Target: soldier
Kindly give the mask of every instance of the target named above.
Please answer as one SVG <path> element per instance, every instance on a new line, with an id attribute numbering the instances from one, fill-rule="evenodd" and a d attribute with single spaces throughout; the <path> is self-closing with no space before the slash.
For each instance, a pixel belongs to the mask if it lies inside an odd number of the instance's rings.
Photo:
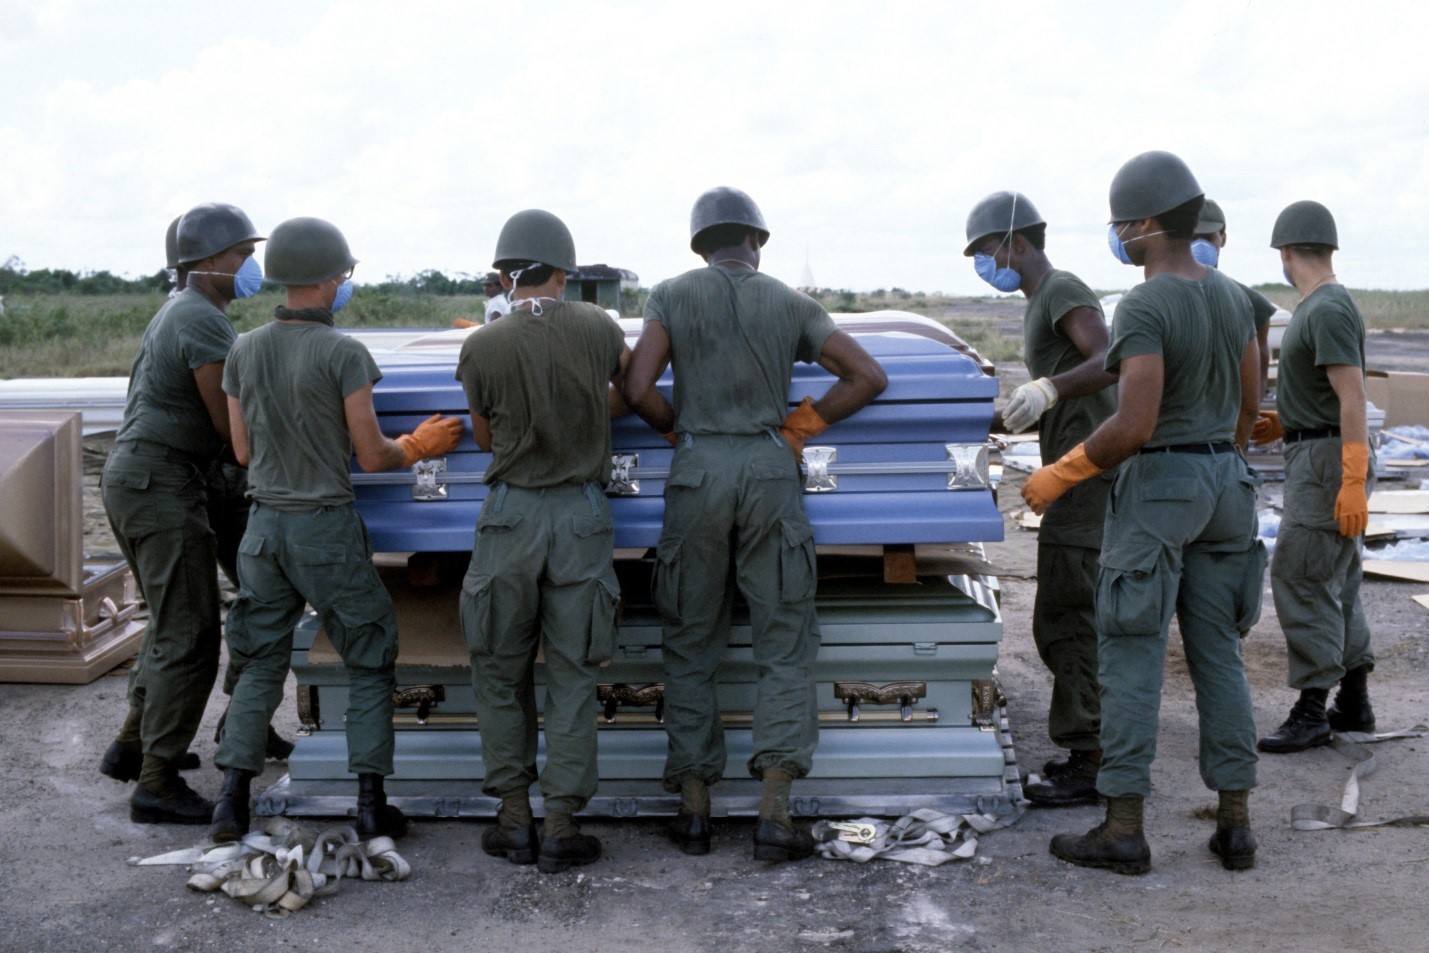
<path id="1" fill-rule="evenodd" d="M 1275 411 L 1265 414 L 1254 431 L 1257 442 L 1285 438 L 1284 514 L 1271 568 L 1271 589 L 1288 648 L 1290 686 L 1301 693 L 1280 729 L 1257 742 L 1261 751 L 1284 754 L 1330 743 L 1332 730 L 1374 732 L 1375 722 L 1365 683 L 1375 663 L 1360 595 L 1362 537 L 1368 521 L 1367 496 L 1373 484 L 1373 467 L 1369 452 L 1364 379 L 1364 323 L 1354 303 L 1333 272 L 1332 256 L 1339 244 L 1332 214 L 1317 201 L 1298 201 L 1284 209 L 1275 222 L 1270 245 L 1279 250 L 1286 278 L 1302 296 L 1282 342 Z M 1326 711 L 1327 690 L 1339 682 L 1334 704 Z"/>
<path id="2" fill-rule="evenodd" d="M 1191 248 L 1193 257 L 1204 266 L 1218 268 L 1220 251 L 1225 247 L 1227 239 L 1226 218 L 1217 202 L 1207 199 L 1199 218 Z M 1259 292 L 1237 281 L 1249 299 L 1252 306 L 1259 350 L 1260 384 L 1262 397 L 1267 392 L 1270 351 L 1268 339 L 1269 321 L 1277 309 L 1275 305 Z"/>
<path id="3" fill-rule="evenodd" d="M 506 291 L 500 272 L 488 272 L 484 279 L 484 290 L 487 300 L 484 311 L 484 323 L 490 323 L 510 312 L 512 305 L 510 293 Z"/>
<path id="4" fill-rule="evenodd" d="M 132 369 L 124 415 L 101 479 L 104 504 L 112 527 L 149 608 L 150 618 L 129 693 L 130 709 L 123 728 L 102 759 L 100 771 L 119 780 L 138 780 L 129 811 L 134 823 L 203 823 L 214 807 L 179 778 L 178 769 L 197 763 L 189 751 L 217 673 L 220 632 L 215 537 L 208 518 L 205 474 L 231 438 L 220 382 L 235 333 L 226 315 L 227 305 L 260 289 L 263 275 L 253 255 L 260 237 L 247 216 L 233 205 L 209 204 L 190 209 L 176 226 L 177 270 L 185 289 L 164 304 L 147 328 Z"/>
<path id="5" fill-rule="evenodd" d="M 1238 642 L 1258 614 L 1265 555 L 1255 536 L 1255 488 L 1259 480 L 1238 451 L 1248 436 L 1258 408 L 1258 360 L 1250 303 L 1231 279 L 1194 261 L 1189 247 L 1204 195 L 1186 163 L 1168 152 L 1147 152 L 1124 164 L 1111 183 L 1109 243 L 1118 260 L 1144 268 L 1146 281 L 1132 289 L 1117 307 L 1106 367 L 1119 377 L 1118 410 L 1083 443 L 1027 479 L 1022 495 L 1039 514 L 1075 484 L 1120 464 L 1107 513 L 1096 603 L 1103 753 L 1096 789 L 1107 798 L 1106 821 L 1085 835 L 1059 834 L 1050 842 L 1053 855 L 1072 863 L 1136 875 L 1150 870 L 1150 853 L 1143 831 L 1143 802 L 1150 788 L 1168 629 L 1173 613 L 1179 622 L 1201 723 L 1200 768 L 1205 785 L 1219 792 L 1219 809 L 1210 848 L 1231 871 L 1253 867 L 1256 844 L 1249 825 L 1248 795 L 1255 782 L 1254 728 L 1250 694 Z"/>
<path id="6" fill-rule="evenodd" d="M 382 376 L 363 344 L 332 329 L 334 314 L 350 300 L 355 261 L 342 234 L 332 224 L 312 217 L 286 220 L 274 230 L 264 258 L 271 279 L 286 287 L 286 305 L 276 308 L 275 320 L 238 338 L 223 377 L 237 461 L 249 467 L 250 518 L 239 551 L 240 590 L 228 616 L 227 636 L 230 655 L 240 670 L 215 763 L 225 770 L 223 790 L 211 813 L 210 835 L 216 842 L 237 839 L 248 831 L 250 780 L 263 769 L 269 721 L 282 699 L 295 626 L 309 603 L 348 670 L 349 702 L 345 717 L 349 770 L 358 776 L 357 829 L 361 838 L 404 833 L 405 817 L 386 803 L 383 778 L 393 772 L 393 696 L 397 635 L 390 597 L 375 569 L 366 528 L 354 509 L 348 466 L 353 451 L 363 471 L 390 470 L 450 451 L 460 438 L 461 421 L 435 415 L 395 441 L 383 436 L 372 404 L 372 385 Z"/>
<path id="7" fill-rule="evenodd" d="M 714 688 L 715 670 L 725 650 L 730 622 L 730 567 L 749 607 L 758 680 L 750 774 L 762 781 L 763 796 L 754 837 L 754 858 L 774 862 L 808 857 L 815 847 L 808 831 L 794 827 L 787 810 L 791 781 L 809 773 L 818 730 L 813 670 L 819 639 L 814 610 L 816 578 L 812 528 L 803 510 L 799 466 L 803 442 L 863 407 L 887 386 L 882 368 L 810 298 L 757 271 L 769 231 L 752 198 L 735 188 L 714 188 L 697 198 L 691 216 L 691 247 L 708 265 L 655 286 L 646 307 L 644 328 L 633 354 L 625 395 L 638 414 L 677 446 L 665 493 L 664 525 L 652 585 L 664 628 L 665 724 L 670 744 L 663 779 L 667 790 L 681 793 L 681 807 L 669 833 L 685 853 L 707 854 L 710 844 L 710 786 L 721 779 L 727 759 Z M 788 403 L 792 361 L 818 362 L 839 379 L 819 401 L 809 397 L 790 413 Z M 671 362 L 675 366 L 674 407 L 654 385 Z"/>
<path id="8" fill-rule="evenodd" d="M 1103 369 L 1108 339 L 1105 319 L 1095 293 L 1074 274 L 1054 268 L 1044 250 L 1046 223 L 1027 197 L 1015 192 L 997 192 L 980 201 L 968 215 L 966 256 L 973 257 L 978 274 L 998 291 L 1022 290 L 1028 302 L 1024 320 L 1024 356 L 1032 381 L 1017 388 L 999 422 L 1014 434 L 1037 424 L 1042 462 L 1048 465 L 1085 440 L 1115 409 L 1114 377 Z M 1096 776 L 1101 761 L 1094 598 L 1106 505 L 1113 470 L 1076 485 L 1050 507 L 1039 527 L 1037 585 L 1033 614 L 1033 636 L 1040 656 L 1054 676 L 1047 728 L 1054 743 L 1070 752 L 1066 761 L 1048 761 L 1045 779 L 1023 789 L 1033 805 L 1058 806 L 1096 802 Z"/>
<path id="9" fill-rule="evenodd" d="M 610 417 L 627 412 L 618 392 L 630 354 L 619 326 L 596 305 L 562 302 L 568 272 L 577 268 L 572 235 L 559 217 L 533 208 L 511 216 L 498 237 L 494 264 L 514 286 L 511 312 L 496 325 L 471 334 L 462 346 L 457 373 L 469 401 L 475 442 L 494 456 L 484 478 L 490 488 L 479 518 L 473 554 L 461 597 L 462 626 L 470 654 L 485 773 L 483 791 L 502 800 L 496 824 L 483 832 L 483 850 L 552 874 L 599 859 L 600 841 L 578 830 L 572 816 L 584 808 L 597 789 L 596 687 L 598 670 L 613 656 L 619 588 L 612 564 L 613 522 L 603 486 L 609 480 L 611 455 Z M 533 667 L 542 635 L 548 683 L 545 704 L 546 764 L 539 778 L 546 811 L 543 837 L 538 842 L 528 792 L 536 778 L 537 726 Z"/>

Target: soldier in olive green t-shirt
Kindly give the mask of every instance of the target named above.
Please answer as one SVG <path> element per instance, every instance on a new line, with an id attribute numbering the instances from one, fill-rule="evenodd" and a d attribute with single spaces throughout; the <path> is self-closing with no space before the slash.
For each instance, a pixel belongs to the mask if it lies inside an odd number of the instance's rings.
<path id="1" fill-rule="evenodd" d="M 225 313 L 230 302 L 253 293 L 262 277 L 252 256 L 260 237 L 244 212 L 230 205 L 210 204 L 190 209 L 175 228 L 177 267 L 187 287 L 164 305 L 148 325 L 132 368 L 123 420 L 101 480 L 105 508 L 117 538 L 151 614 L 130 685 L 127 720 L 101 761 L 100 772 L 120 780 L 138 780 L 131 801 L 131 819 L 139 823 L 204 823 L 213 803 L 195 793 L 178 774 L 196 732 L 217 674 L 220 628 L 215 536 L 209 520 L 205 476 L 230 440 L 220 380 L 235 333 Z"/>
<path id="2" fill-rule="evenodd" d="M 224 786 L 211 814 L 210 835 L 215 841 L 237 840 L 248 833 L 250 780 L 263 770 L 269 722 L 281 700 L 291 661 L 294 628 L 309 604 L 346 668 L 348 705 L 344 717 L 349 770 L 358 780 L 355 826 L 361 838 L 405 833 L 405 817 L 386 802 L 384 778 L 394 771 L 393 700 L 398 636 L 390 598 L 373 564 L 370 537 L 354 506 L 349 464 L 354 454 L 363 471 L 394 469 L 451 450 L 460 438 L 460 420 L 433 417 L 394 441 L 382 435 L 373 404 L 372 387 L 382 376 L 363 343 L 334 329 L 334 315 L 351 297 L 354 260 L 343 235 L 331 224 L 313 217 L 283 221 L 270 235 L 265 258 L 269 279 L 285 286 L 286 305 L 276 309 L 274 321 L 238 337 L 223 375 L 235 455 L 249 470 L 250 519 L 239 547 L 240 591 L 228 615 L 227 644 L 240 670 L 215 761 L 225 771 Z"/>
<path id="3" fill-rule="evenodd" d="M 1208 267 L 1219 268 L 1221 252 L 1227 244 L 1226 218 L 1219 204 L 1207 199 L 1197 223 L 1191 250 L 1196 261 Z M 1265 393 L 1267 388 L 1270 351 L 1268 339 L 1269 321 L 1278 308 L 1262 294 L 1240 282 L 1236 282 L 1251 304 L 1256 330 L 1259 354 L 1261 394 Z"/>
<path id="4" fill-rule="evenodd" d="M 1261 751 L 1287 753 L 1331 743 L 1332 731 L 1375 731 L 1366 680 L 1374 665 L 1370 634 L 1360 596 L 1362 535 L 1368 520 L 1368 495 L 1373 485 L 1373 459 L 1369 451 L 1364 382 L 1365 324 L 1347 290 L 1337 282 L 1331 265 L 1338 238 L 1332 216 L 1321 204 L 1307 201 L 1292 204 L 1277 219 L 1271 246 L 1279 248 L 1287 277 L 1304 296 L 1295 310 L 1281 345 L 1277 390 L 1277 413 L 1267 413 L 1255 433 L 1256 440 L 1285 439 L 1284 511 L 1271 568 L 1271 588 L 1288 651 L 1288 685 L 1301 693 L 1284 724 L 1258 742 Z M 1340 686 L 1332 707 L 1326 709 L 1329 688 Z"/>
<path id="5" fill-rule="evenodd" d="M 994 425 L 1015 432 L 1037 424 L 1042 463 L 1049 465 L 1083 441 L 1115 410 L 1114 376 L 1103 370 L 1108 332 L 1098 299 L 1077 276 L 1054 268 L 1045 252 L 1046 222 L 1025 195 L 1004 191 L 986 197 L 968 214 L 966 256 L 973 257 L 977 273 L 997 290 L 1019 289 L 1028 297 L 1024 321 L 1024 359 L 1033 382 L 1020 386 Z M 1097 801 L 1096 776 L 1101 757 L 1094 594 L 1107 498 L 1114 470 L 1075 486 L 1053 504 L 1042 518 L 1038 536 L 1038 583 L 1033 612 L 1033 637 L 1041 658 L 1054 677 L 1047 729 L 1053 743 L 1070 751 L 1068 760 L 1048 762 L 1045 779 L 1023 786 L 1032 804 L 1061 806 Z"/>
<path id="6" fill-rule="evenodd" d="M 500 321 L 473 331 L 463 344 L 456 374 L 467 395 L 476 443 L 493 456 L 484 478 L 489 488 L 477 525 L 473 552 L 461 597 L 461 623 L 469 651 L 484 766 L 483 792 L 502 800 L 496 823 L 482 834 L 485 852 L 552 873 L 597 860 L 600 841 L 580 832 L 573 819 L 597 791 L 596 676 L 614 652 L 619 586 L 612 563 L 613 523 L 604 489 L 611 472 L 610 416 L 626 412 L 618 390 L 629 355 L 620 326 L 594 304 L 562 301 L 568 271 L 576 268 L 573 238 L 560 218 L 536 208 L 515 214 L 501 230 L 494 264 L 513 285 L 511 309 Z M 533 664 L 543 642 L 547 684 L 544 714 L 546 763 L 538 778 L 546 810 L 544 835 L 538 842 L 528 793 L 537 776 L 538 724 Z"/>
<path id="7" fill-rule="evenodd" d="M 816 577 L 812 528 L 803 510 L 798 462 L 804 441 L 864 406 L 887 386 L 880 366 L 815 301 L 758 272 L 761 249 L 770 234 L 752 198 L 737 189 L 717 188 L 700 195 L 691 214 L 691 247 L 708 265 L 656 285 L 647 302 L 644 327 L 632 359 L 626 395 L 635 411 L 677 446 L 665 490 L 664 523 L 651 585 L 664 627 L 665 721 L 669 744 L 663 783 L 681 794 L 681 808 L 668 833 L 685 853 L 704 854 L 710 849 L 710 786 L 722 778 L 727 758 L 714 688 L 716 669 L 726 650 L 730 621 L 730 570 L 749 607 L 758 678 L 749 773 L 762 781 L 763 796 L 754 836 L 754 858 L 779 862 L 808 857 L 815 847 L 809 833 L 794 826 L 787 811 L 790 784 L 810 771 L 818 729 L 812 665 L 820 643 L 814 609 Z M 817 362 L 840 378 L 816 403 L 811 396 L 790 413 L 789 389 L 794 361 Z M 667 364 L 674 369 L 673 407 L 654 386 Z"/>
<path id="8" fill-rule="evenodd" d="M 1144 268 L 1146 280 L 1129 291 L 1117 307 L 1105 368 L 1119 377 L 1118 410 L 1079 447 L 1029 477 L 1022 494 L 1038 513 L 1075 484 L 1120 464 L 1108 505 L 1096 602 L 1103 758 L 1096 787 L 1107 799 L 1106 822 L 1084 835 L 1058 834 L 1050 844 L 1053 855 L 1075 864 L 1140 875 L 1150 869 L 1150 850 L 1144 834 L 1144 800 L 1150 791 L 1168 633 L 1173 615 L 1179 623 L 1200 721 L 1200 774 L 1207 787 L 1218 792 L 1217 828 L 1208 846 L 1227 870 L 1253 867 L 1256 846 L 1249 822 L 1248 793 L 1256 783 L 1253 710 L 1239 642 L 1258 616 L 1265 554 L 1254 533 L 1257 477 L 1239 453 L 1255 420 L 1259 399 L 1258 351 L 1250 302 L 1231 279 L 1194 261 L 1189 247 L 1204 195 L 1185 162 L 1167 152 L 1147 152 L 1124 164 L 1112 182 L 1109 245 L 1120 261 Z"/>

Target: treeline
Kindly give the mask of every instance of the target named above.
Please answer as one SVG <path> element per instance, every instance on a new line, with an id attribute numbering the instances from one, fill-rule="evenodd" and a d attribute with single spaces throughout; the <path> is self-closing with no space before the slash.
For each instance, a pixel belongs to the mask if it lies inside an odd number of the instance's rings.
<path id="1" fill-rule="evenodd" d="M 147 294 L 156 291 L 167 292 L 174 286 L 166 270 L 161 270 L 152 275 L 133 278 L 117 276 L 108 271 L 76 272 L 64 269 L 27 269 L 18 257 L 12 256 L 0 266 L 0 295 L 74 294 L 91 296 L 125 294 Z M 460 273 L 452 277 L 432 268 L 408 277 L 390 276 L 383 282 L 362 286 L 389 294 L 452 296 L 484 296 L 483 275 L 472 275 Z"/>

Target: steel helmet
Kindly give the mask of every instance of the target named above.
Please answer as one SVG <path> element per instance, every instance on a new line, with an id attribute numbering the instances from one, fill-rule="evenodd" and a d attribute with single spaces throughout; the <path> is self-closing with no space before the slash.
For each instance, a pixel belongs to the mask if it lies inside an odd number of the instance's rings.
<path id="1" fill-rule="evenodd" d="M 176 269 L 178 265 L 178 228 L 182 215 L 173 219 L 167 229 L 165 239 L 165 257 L 167 269 Z"/>
<path id="2" fill-rule="evenodd" d="M 740 225 L 749 227 L 759 233 L 759 243 L 761 247 L 767 242 L 770 232 L 759 209 L 751 197 L 741 190 L 730 187 L 716 187 L 705 192 L 698 197 L 691 211 L 690 248 L 696 251 L 696 240 L 703 231 L 719 225 Z"/>
<path id="3" fill-rule="evenodd" d="M 570 272 L 577 270 L 574 242 L 570 231 L 561 219 L 549 212 L 541 209 L 527 209 L 514 214 L 505 223 L 497 239 L 493 266 L 499 269 L 507 262 L 535 262 Z"/>
<path id="4" fill-rule="evenodd" d="M 213 256 L 244 241 L 263 241 L 247 215 L 235 206 L 221 203 L 210 203 L 193 207 L 180 218 L 176 233 L 177 264 L 186 265 Z"/>
<path id="5" fill-rule="evenodd" d="M 1213 200 L 1206 199 L 1195 228 L 1195 235 L 1208 235 L 1218 233 L 1226 229 L 1226 218 L 1219 204 Z"/>
<path id="6" fill-rule="evenodd" d="M 1146 219 L 1174 209 L 1204 193 L 1186 163 L 1174 154 L 1163 151 L 1149 151 L 1136 156 L 1124 164 L 1115 175 L 1110 190 L 1110 222 L 1124 222 Z"/>
<path id="7" fill-rule="evenodd" d="M 265 249 L 264 272 L 268 281 L 287 286 L 315 285 L 345 272 L 357 263 L 343 234 L 331 223 L 315 217 L 298 217 L 281 222 L 273 231 Z"/>
<path id="8" fill-rule="evenodd" d="M 1305 244 L 1326 245 L 1338 251 L 1337 228 L 1331 212 L 1321 203 L 1311 200 L 1300 200 L 1286 207 L 1278 216 L 1273 227 L 1270 246 L 1277 249 L 1288 245 Z"/>
<path id="9" fill-rule="evenodd" d="M 967 219 L 966 228 L 967 245 L 964 256 L 972 256 L 976 245 L 989 235 L 1005 235 L 1014 231 L 1046 223 L 1034 205 L 1021 193 L 1010 191 L 1000 191 L 987 196 L 974 206 Z"/>

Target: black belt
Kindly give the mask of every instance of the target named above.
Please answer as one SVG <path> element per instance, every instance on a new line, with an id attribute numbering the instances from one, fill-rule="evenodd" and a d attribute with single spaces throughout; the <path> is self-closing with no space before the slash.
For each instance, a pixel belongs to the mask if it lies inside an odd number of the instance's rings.
<path id="1" fill-rule="evenodd" d="M 1141 454 L 1158 453 L 1186 453 L 1207 455 L 1234 452 L 1236 448 L 1234 443 L 1228 442 L 1213 443 L 1207 442 L 1153 447 L 1143 447 L 1137 452 Z"/>
<path id="2" fill-rule="evenodd" d="M 1288 443 L 1297 443 L 1302 441 L 1338 437 L 1342 434 L 1339 427 L 1329 427 L 1328 428 L 1289 430 L 1284 431 L 1284 441 Z"/>

